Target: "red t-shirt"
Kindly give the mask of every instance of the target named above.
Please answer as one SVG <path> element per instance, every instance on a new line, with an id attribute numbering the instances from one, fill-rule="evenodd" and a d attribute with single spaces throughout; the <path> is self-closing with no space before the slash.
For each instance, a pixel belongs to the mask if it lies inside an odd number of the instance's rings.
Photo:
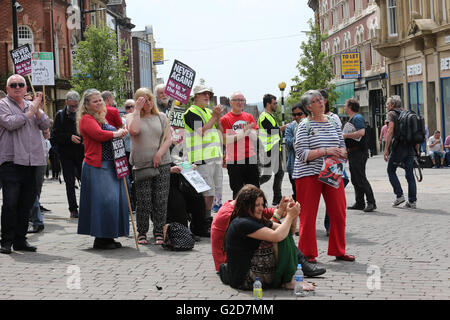
<path id="1" fill-rule="evenodd" d="M 238 115 L 231 112 L 229 112 L 221 118 L 220 122 L 224 131 L 228 135 L 233 135 L 237 134 L 241 130 L 243 130 L 244 126 L 248 124 L 253 123 L 254 125 L 253 129 L 258 130 L 255 120 L 251 114 L 244 112 Z M 233 162 L 241 160 L 255 156 L 256 154 L 254 150 L 254 143 L 247 135 L 245 138 L 226 145 L 226 162 Z"/>
<path id="2" fill-rule="evenodd" d="M 109 124 L 113 126 L 117 129 L 121 128 L 123 125 L 123 123 L 119 113 L 117 109 L 114 107 L 106 105 L 107 111 L 107 113 L 105 117 Z"/>

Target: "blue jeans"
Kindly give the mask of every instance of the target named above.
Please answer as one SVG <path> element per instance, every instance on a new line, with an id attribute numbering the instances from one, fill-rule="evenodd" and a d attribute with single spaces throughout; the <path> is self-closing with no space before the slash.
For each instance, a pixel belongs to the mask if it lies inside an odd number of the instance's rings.
<path id="1" fill-rule="evenodd" d="M 405 173 L 405 177 L 407 181 L 408 185 L 408 201 L 411 203 L 417 201 L 417 190 L 415 178 L 413 169 L 414 159 L 414 155 L 408 155 L 402 158 L 400 162 L 402 162 L 404 166 Z M 387 168 L 387 172 L 389 177 L 389 180 L 397 197 L 398 198 L 403 196 L 403 191 L 399 180 L 396 173 L 397 168 L 400 163 L 398 162 L 394 162 L 392 154 L 389 157 Z"/>
<path id="2" fill-rule="evenodd" d="M 41 225 L 44 225 L 42 214 L 40 208 L 40 206 L 39 197 L 37 196 L 35 201 L 31 210 L 31 216 L 30 218 L 34 228 L 35 228 Z"/>

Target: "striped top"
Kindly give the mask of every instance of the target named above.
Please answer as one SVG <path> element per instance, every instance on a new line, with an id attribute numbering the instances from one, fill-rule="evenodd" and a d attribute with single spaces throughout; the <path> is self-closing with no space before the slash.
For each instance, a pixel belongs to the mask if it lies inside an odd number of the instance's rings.
<path id="1" fill-rule="evenodd" d="M 320 174 L 323 163 L 324 156 L 308 162 L 307 158 L 310 151 L 321 148 L 340 147 L 345 147 L 345 143 L 343 139 L 341 128 L 336 128 L 331 122 L 318 122 L 310 120 L 310 132 L 308 135 L 306 128 L 306 124 L 304 121 L 299 124 L 294 145 L 295 153 L 295 158 L 293 176 L 294 179 Z"/>

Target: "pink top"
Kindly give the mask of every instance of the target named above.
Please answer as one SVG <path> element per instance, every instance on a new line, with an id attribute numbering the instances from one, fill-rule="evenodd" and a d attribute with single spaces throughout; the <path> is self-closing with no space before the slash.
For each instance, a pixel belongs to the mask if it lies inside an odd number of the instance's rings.
<path id="1" fill-rule="evenodd" d="M 444 147 L 446 148 L 450 148 L 450 134 L 445 140 Z"/>

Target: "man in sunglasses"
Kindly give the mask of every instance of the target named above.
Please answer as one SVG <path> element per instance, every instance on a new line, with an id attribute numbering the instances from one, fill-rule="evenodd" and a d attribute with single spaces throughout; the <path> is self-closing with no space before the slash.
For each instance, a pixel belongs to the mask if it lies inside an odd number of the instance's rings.
<path id="1" fill-rule="evenodd" d="M 82 164 L 84 156 L 84 148 L 81 135 L 77 132 L 76 123 L 76 113 L 78 109 L 80 98 L 79 94 L 75 91 L 69 91 L 66 95 L 66 107 L 56 113 L 52 130 L 52 135 L 51 139 L 52 147 L 57 151 L 62 168 L 66 189 L 66 193 L 69 206 L 70 218 L 78 218 L 78 208 L 75 190 L 75 179 L 81 181 L 81 176 Z"/>
<path id="2" fill-rule="evenodd" d="M 290 182 L 291 182 L 293 193 L 293 199 L 296 199 L 296 187 L 295 182 L 292 177 L 293 170 L 294 166 L 295 155 L 294 144 L 298 125 L 303 119 L 307 117 L 306 109 L 301 102 L 296 104 L 292 108 L 292 122 L 286 127 L 285 136 L 285 140 L 287 151 L 287 163 L 286 170 L 288 173 Z"/>
<path id="3" fill-rule="evenodd" d="M 25 79 L 19 75 L 13 75 L 7 79 L 7 97 L 0 100 L 0 179 L 3 185 L 3 202 L 1 216 L 1 242 L 0 253 L 11 254 L 11 247 L 16 251 L 36 251 L 37 248 L 28 244 L 26 236 L 30 211 L 37 197 L 36 168 L 47 164 L 42 144 L 40 131 L 46 131 L 50 125 L 49 117 L 40 109 L 43 94 L 37 94 L 32 102 L 24 99 L 27 89 Z"/>

